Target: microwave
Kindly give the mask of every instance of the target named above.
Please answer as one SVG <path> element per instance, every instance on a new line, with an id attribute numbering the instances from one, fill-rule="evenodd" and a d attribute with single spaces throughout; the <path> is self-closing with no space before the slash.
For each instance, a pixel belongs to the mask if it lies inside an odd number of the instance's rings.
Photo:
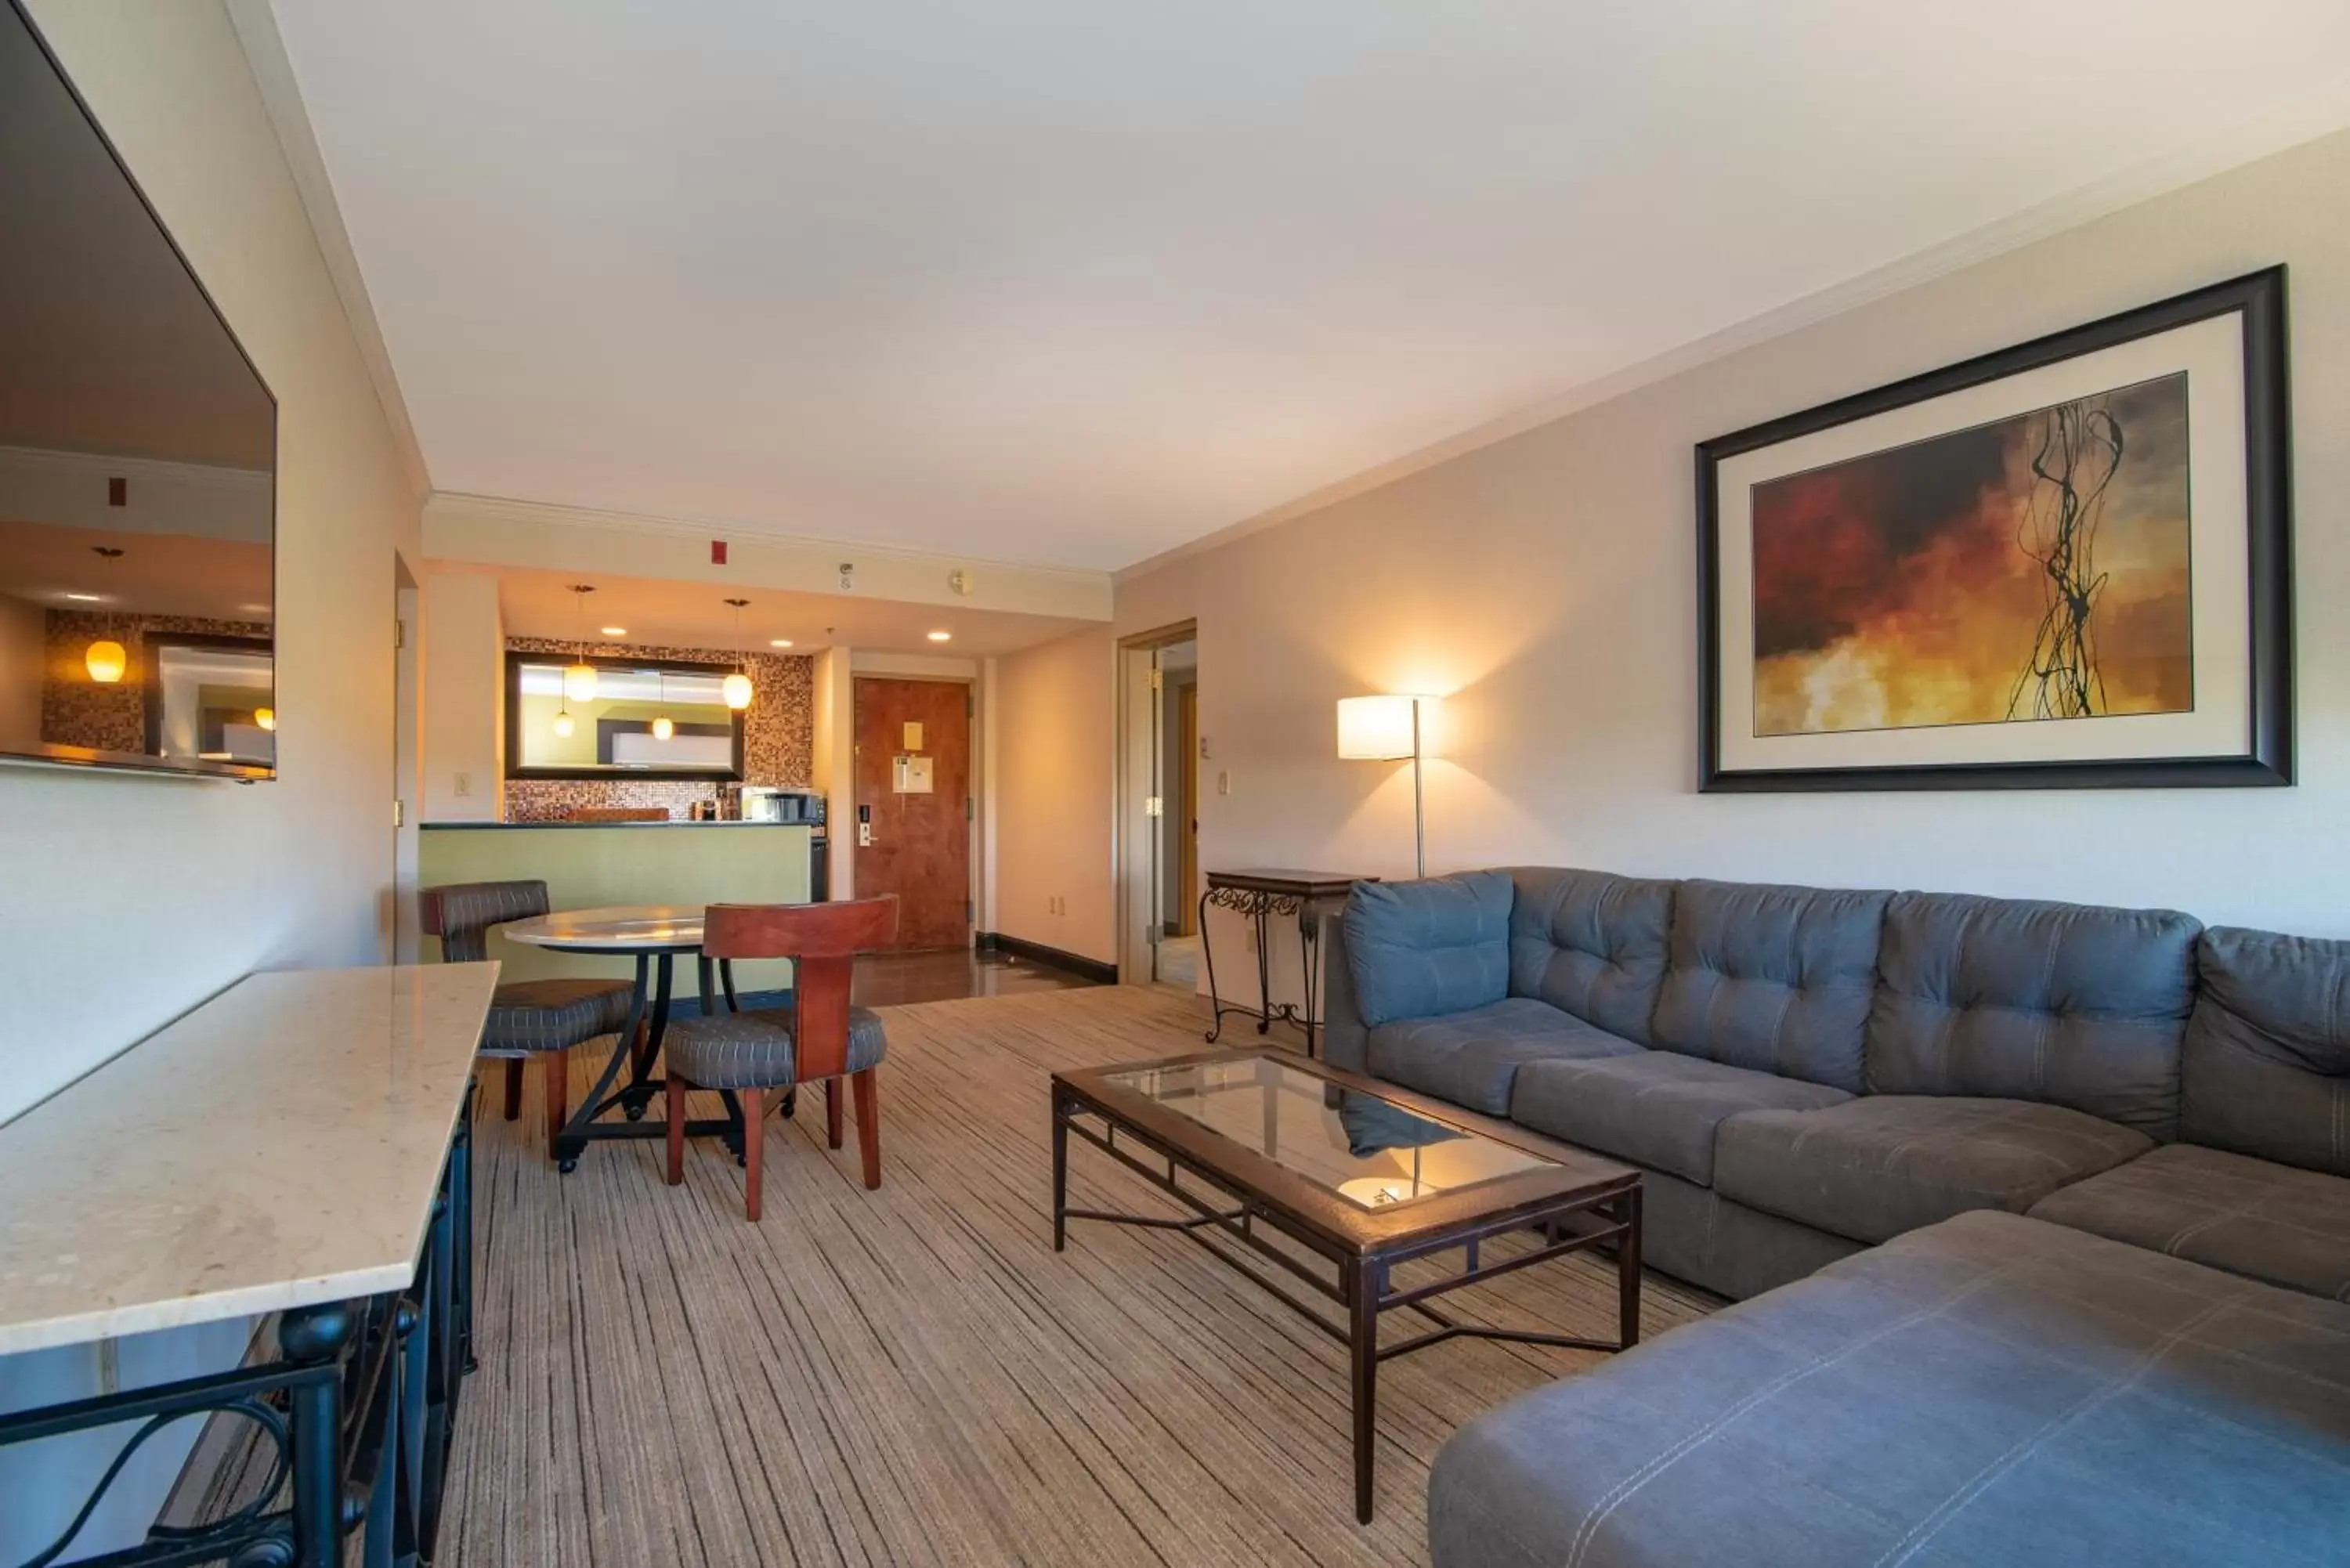
<path id="1" fill-rule="evenodd" d="M 807 790 L 744 785 L 740 792 L 742 817 L 746 821 L 805 824 L 821 827 L 826 820 L 826 797 L 822 793 Z"/>

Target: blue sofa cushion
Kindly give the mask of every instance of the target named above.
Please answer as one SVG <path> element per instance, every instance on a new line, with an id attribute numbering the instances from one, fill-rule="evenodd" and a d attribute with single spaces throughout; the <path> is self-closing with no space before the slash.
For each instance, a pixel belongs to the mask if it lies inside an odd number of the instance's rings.
<path id="1" fill-rule="evenodd" d="M 1640 1047 L 1531 998 L 1512 997 L 1467 1012 L 1437 1017 L 1398 1020 L 1374 1027 L 1368 1034 L 1368 1062 L 1372 1074 L 1489 1115 L 1507 1116 L 1515 1075 L 1523 1064 L 1547 1058 L 1605 1056 L 1640 1051 Z"/>
<path id="2" fill-rule="evenodd" d="M 1517 1074 L 1509 1109 L 1512 1120 L 1567 1142 L 1708 1186 L 1712 1182 L 1717 1127 L 1731 1116 L 1755 1109 L 1810 1109 L 1837 1104 L 1851 1096 L 1833 1087 L 1718 1064 L 1668 1051 L 1649 1051 L 1596 1059 L 1550 1059 L 1525 1064 Z"/>
<path id="3" fill-rule="evenodd" d="M 2167 1253 L 2241 1275 L 2341 1301 L 2350 1301 L 2350 1179 L 2190 1144 L 2171 1144 L 2107 1172 L 2059 1189 L 2030 1210 L 2031 1216 Z"/>
<path id="4" fill-rule="evenodd" d="M 1646 1044 L 1664 971 L 1676 884 L 1578 869 L 1521 867 L 1509 870 L 1515 888 L 1510 923 L 1510 994 L 1538 999 L 1623 1038 Z"/>
<path id="5" fill-rule="evenodd" d="M 2197 958 L 2201 987 L 2183 1042 L 2182 1137 L 2189 1140 L 2337 1176 L 2350 1176 L 2350 942 L 2312 940 L 2217 927 L 2203 933 Z"/>
<path id="6" fill-rule="evenodd" d="M 1973 1209 L 2001 1209 L 2020 1214 L 2059 1188 L 2123 1164 L 2155 1147 L 2144 1134 L 2064 1108 L 2033 1102 L 1947 1096 L 1872 1096 L 1817 1110 L 1743 1112 L 1722 1122 L 1716 1139 L 1713 1187 L 1724 1197 L 1858 1241 L 1877 1242 Z"/>
<path id="7" fill-rule="evenodd" d="M 1429 1482 L 1428 1528 L 1434 1568 L 1655 1568 L 1661 1564 L 1736 1564 L 1738 1568 L 1952 1568 L 1960 1564 L 2310 1564 L 2345 1560 L 2343 1456 L 2349 1449 L 2350 1309 L 2016 1215 L 1970 1213 L 1828 1266 L 1814 1276 L 1694 1323 L 1507 1404 L 1463 1427 L 1436 1455 Z"/>
<path id="8" fill-rule="evenodd" d="M 1866 1029 L 1866 1087 L 1869 1094 L 1987 1096 L 2067 1106 L 2168 1140 L 2178 1134 L 2181 1038 L 2194 996 L 2197 921 L 2183 913 L 1903 892 L 1887 908 L 1879 966 L 1881 980 Z"/>
<path id="9" fill-rule="evenodd" d="M 1346 913 L 1347 954 L 1358 1012 L 1365 1024 L 1373 1027 L 1394 1020 L 1433 1017 L 1469 1011 L 1501 1000 L 1508 993 L 1509 929 L 1513 885 L 1506 872 L 1484 871 L 1410 882 L 1358 882 L 1350 892 Z"/>
<path id="10" fill-rule="evenodd" d="M 1673 905 L 1669 961 L 1653 1022 L 1651 1044 L 1710 1060 L 1859 1093 L 1863 1084 L 1862 1041 L 1871 1004 L 1887 893 L 1690 880 L 1679 885 Z"/>

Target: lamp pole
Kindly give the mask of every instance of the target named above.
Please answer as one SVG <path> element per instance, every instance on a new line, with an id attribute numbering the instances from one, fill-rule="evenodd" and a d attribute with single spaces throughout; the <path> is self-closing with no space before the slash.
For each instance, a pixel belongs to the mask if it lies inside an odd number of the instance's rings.
<path id="1" fill-rule="evenodd" d="M 1416 873 L 1420 879 L 1426 878 L 1421 722 L 1421 705 L 1419 697 L 1411 698 L 1412 751 L 1414 783 Z"/>

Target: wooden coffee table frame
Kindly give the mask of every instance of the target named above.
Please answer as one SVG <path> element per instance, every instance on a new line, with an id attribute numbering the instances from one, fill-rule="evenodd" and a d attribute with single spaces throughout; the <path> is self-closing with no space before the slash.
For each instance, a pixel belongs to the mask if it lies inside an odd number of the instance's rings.
<path id="1" fill-rule="evenodd" d="M 1372 1516 L 1377 1373 L 1379 1363 L 1456 1338 L 1471 1337 L 1611 1353 L 1638 1344 L 1640 1276 L 1641 1194 L 1639 1171 L 1393 1085 L 1275 1051 L 1222 1051 L 1053 1075 L 1054 1249 L 1064 1251 L 1070 1219 L 1180 1231 L 1347 1346 L 1351 1369 L 1357 1514 L 1366 1523 Z M 1553 1164 L 1370 1210 L 1113 1079 L 1135 1072 L 1243 1061 L 1268 1057 L 1337 1088 L 1370 1096 L 1429 1120 L 1539 1156 Z M 1464 1323 L 1429 1304 L 1438 1295 L 1576 1251 L 1613 1245 L 1618 1266 L 1619 1338 L 1614 1343 Z M 1145 1216 L 1068 1206 L 1066 1156 L 1074 1133 L 1192 1211 L 1184 1217 Z M 1456 1248 L 1463 1252 L 1461 1272 L 1406 1288 L 1396 1289 L 1391 1272 L 1405 1262 Z M 1222 1242 L 1236 1241 L 1346 1310 L 1343 1325 Z M 1405 1307 L 1435 1324 L 1433 1328 L 1382 1347 L 1377 1340 L 1379 1315 Z M 1482 1242 L 1529 1229 L 1544 1238 L 1534 1250 L 1489 1262 L 1481 1258 Z M 1262 1224 L 1336 1266 L 1335 1280 L 1256 1233 Z M 1219 1202 L 1184 1187 L 1178 1175 L 1188 1175 L 1217 1190 Z M 1121 1138 L 1164 1161 L 1163 1171 L 1121 1145 Z"/>

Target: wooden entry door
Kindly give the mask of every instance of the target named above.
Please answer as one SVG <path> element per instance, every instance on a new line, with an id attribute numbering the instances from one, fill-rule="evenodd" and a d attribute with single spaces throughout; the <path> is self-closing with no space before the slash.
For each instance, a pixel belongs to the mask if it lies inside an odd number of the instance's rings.
<path id="1" fill-rule="evenodd" d="M 968 947 L 971 937 L 969 688 L 962 683 L 858 677 L 854 682 L 855 807 L 847 824 L 836 818 L 831 831 L 849 834 L 855 845 L 854 888 L 859 898 L 894 893 L 899 899 L 897 950 Z"/>

